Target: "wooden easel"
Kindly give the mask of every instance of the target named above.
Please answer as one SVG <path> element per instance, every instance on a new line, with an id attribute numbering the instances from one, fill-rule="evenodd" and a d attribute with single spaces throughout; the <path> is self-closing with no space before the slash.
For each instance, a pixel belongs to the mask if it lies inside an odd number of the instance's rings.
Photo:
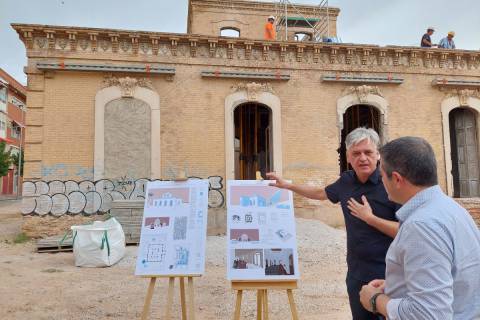
<path id="1" fill-rule="evenodd" d="M 298 320 L 298 314 L 295 303 L 292 290 L 297 288 L 297 280 L 285 280 L 283 281 L 232 281 L 232 289 L 237 291 L 234 316 L 234 320 L 240 320 L 241 310 L 241 305 L 243 293 L 244 290 L 257 290 L 257 320 L 269 320 L 268 307 L 268 290 L 286 290 L 287 295 L 293 320 Z M 256 171 L 256 180 L 263 180 L 260 171 Z"/>
<path id="2" fill-rule="evenodd" d="M 144 306 L 143 308 L 141 320 L 147 320 L 157 278 L 168 278 L 169 282 L 167 294 L 167 300 L 165 308 L 165 320 L 171 320 L 171 306 L 173 302 L 174 288 L 175 278 L 179 278 L 180 292 L 180 297 L 182 316 L 182 320 L 187 320 L 187 303 L 185 291 L 185 284 L 184 279 L 187 278 L 187 287 L 189 302 L 188 310 L 189 320 L 195 320 L 193 277 L 199 277 L 202 275 L 177 275 L 175 276 L 150 276 L 150 283 L 148 288 Z M 188 179 L 186 176 L 185 171 L 181 170 L 178 175 L 173 181 L 187 181 Z"/>
<path id="3" fill-rule="evenodd" d="M 188 319 L 193 320 L 195 319 L 194 294 L 193 281 L 193 277 L 199 277 L 200 275 L 191 276 L 189 275 L 180 275 L 176 276 L 154 276 L 150 277 L 150 283 L 148 288 L 144 306 L 143 308 L 141 320 L 147 320 L 148 318 L 151 303 L 157 278 L 169 278 L 169 284 L 167 294 L 167 300 L 165 308 L 165 320 L 171 320 L 171 306 L 173 302 L 174 288 L 175 278 L 179 278 L 180 290 L 180 298 L 182 314 L 182 320 L 187 320 L 187 303 L 185 291 L 185 284 L 184 280 L 186 277 L 188 282 L 187 284 L 188 298 L 189 302 L 188 307 Z"/>
<path id="4" fill-rule="evenodd" d="M 232 289 L 237 291 L 234 316 L 234 320 L 240 320 L 242 296 L 244 290 L 257 290 L 257 320 L 269 320 L 268 303 L 268 290 L 286 290 L 287 295 L 293 320 L 298 320 L 298 314 L 295 303 L 292 290 L 297 288 L 297 280 L 290 281 L 232 281 Z"/>

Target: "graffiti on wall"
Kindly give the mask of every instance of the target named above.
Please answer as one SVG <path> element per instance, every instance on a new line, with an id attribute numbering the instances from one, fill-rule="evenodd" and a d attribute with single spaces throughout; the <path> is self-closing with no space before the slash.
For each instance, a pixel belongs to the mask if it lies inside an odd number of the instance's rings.
<path id="1" fill-rule="evenodd" d="M 92 180 L 94 175 L 93 168 L 75 164 L 70 164 L 58 163 L 53 165 L 42 165 L 41 176 L 45 179 L 49 181 L 56 180 L 73 179 L 84 180 Z"/>
<path id="2" fill-rule="evenodd" d="M 109 212 L 112 206 L 112 202 L 116 200 L 144 200 L 147 181 L 160 181 L 162 180 L 138 179 L 132 179 L 125 176 L 118 179 L 103 179 L 96 181 L 87 180 L 81 181 L 75 181 L 71 180 L 63 181 L 59 180 L 45 181 L 25 181 L 23 184 L 23 190 L 22 213 L 25 215 L 38 215 L 42 216 L 46 215 L 61 216 L 66 214 L 71 215 L 81 214 L 86 215 L 101 214 Z M 223 178 L 219 176 L 208 176 L 209 184 L 209 208 L 216 208 L 224 206 L 223 182 Z M 198 177 L 188 177 L 191 179 L 202 179 Z"/>

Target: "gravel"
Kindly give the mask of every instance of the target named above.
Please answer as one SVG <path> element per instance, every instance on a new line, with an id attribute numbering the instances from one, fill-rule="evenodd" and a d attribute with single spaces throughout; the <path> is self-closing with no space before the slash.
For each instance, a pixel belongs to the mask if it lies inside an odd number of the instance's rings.
<path id="1" fill-rule="evenodd" d="M 0 300 L 0 319 L 130 319 L 139 318 L 142 308 L 149 280 L 134 276 L 137 247 L 131 246 L 127 247 L 126 256 L 113 267 L 93 269 L 74 267 L 73 253 L 39 254 L 34 252 L 34 242 L 22 245 L 4 244 L 0 245 L 0 296 L 9 298 Z M 344 282 L 346 271 L 345 255 L 346 247 L 346 238 L 344 229 L 334 229 L 319 221 L 296 218 L 301 278 L 299 282 L 299 289 L 293 291 L 301 319 L 345 319 L 349 317 L 348 300 Z M 235 296 L 226 277 L 226 236 L 210 236 L 207 240 L 207 258 L 205 275 L 195 279 L 195 307 L 197 319 L 231 319 L 233 314 Z M 270 318 L 285 319 L 291 318 L 286 293 L 279 291 L 270 291 L 269 296 Z M 167 280 L 158 279 L 151 309 L 151 319 L 163 317 Z M 256 300 L 254 292 L 245 292 L 242 306 L 242 314 L 245 320 L 255 318 Z M 179 319 L 178 284 L 176 282 L 174 309 L 175 319 Z M 45 270 L 56 270 L 51 272 Z"/>

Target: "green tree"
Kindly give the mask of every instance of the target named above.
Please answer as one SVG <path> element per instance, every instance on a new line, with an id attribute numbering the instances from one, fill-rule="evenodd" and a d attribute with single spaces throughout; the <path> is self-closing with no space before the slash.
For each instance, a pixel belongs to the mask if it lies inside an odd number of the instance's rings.
<path id="1" fill-rule="evenodd" d="M 23 149 L 21 152 L 14 154 L 11 155 L 12 163 L 14 165 L 17 167 L 18 167 L 19 161 L 19 154 L 21 155 L 20 164 L 20 176 L 23 176 L 24 157 L 24 154 Z"/>
<path id="2" fill-rule="evenodd" d="M 8 173 L 9 168 L 12 162 L 12 158 L 10 152 L 5 150 L 6 148 L 6 144 L 4 141 L 0 142 L 0 177 L 6 176 Z"/>

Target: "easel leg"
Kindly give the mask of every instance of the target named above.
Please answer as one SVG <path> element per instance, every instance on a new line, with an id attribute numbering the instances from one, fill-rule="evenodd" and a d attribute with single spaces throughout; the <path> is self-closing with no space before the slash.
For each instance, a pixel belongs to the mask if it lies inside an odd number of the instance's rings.
<path id="1" fill-rule="evenodd" d="M 236 306 L 235 307 L 234 320 L 240 320 L 241 309 L 242 295 L 243 291 L 241 290 L 237 290 Z"/>
<path id="2" fill-rule="evenodd" d="M 173 277 L 169 277 L 169 283 L 167 295 L 167 303 L 165 309 L 165 318 L 166 320 L 170 320 L 170 316 L 171 306 L 173 302 L 174 281 L 176 279 Z"/>
<path id="3" fill-rule="evenodd" d="M 292 289 L 287 289 L 287 294 L 289 302 L 292 315 L 292 319 L 295 320 L 299 320 L 298 315 L 294 299 Z"/>
<path id="4" fill-rule="evenodd" d="M 143 308 L 141 320 L 147 320 L 150 308 L 152 298 L 154 291 L 155 284 L 156 282 L 156 278 L 154 277 L 152 277 L 148 288 L 147 295 L 145 301 L 144 308 Z"/>
<path id="5" fill-rule="evenodd" d="M 268 304 L 268 292 L 265 288 L 265 290 L 263 290 L 263 296 L 264 314 L 264 320 L 268 320 L 269 319 Z"/>
<path id="6" fill-rule="evenodd" d="M 186 302 L 185 289 L 184 277 L 179 277 L 180 287 L 180 296 L 182 315 L 182 320 L 186 320 L 187 318 Z"/>
<path id="7" fill-rule="evenodd" d="M 257 290 L 257 320 L 262 320 L 263 301 L 263 290 Z"/>
<path id="8" fill-rule="evenodd" d="M 195 311 L 194 292 L 193 281 L 193 277 L 188 277 L 188 286 L 189 304 L 189 312 L 190 316 L 189 318 L 190 320 L 194 320 L 195 318 Z"/>

